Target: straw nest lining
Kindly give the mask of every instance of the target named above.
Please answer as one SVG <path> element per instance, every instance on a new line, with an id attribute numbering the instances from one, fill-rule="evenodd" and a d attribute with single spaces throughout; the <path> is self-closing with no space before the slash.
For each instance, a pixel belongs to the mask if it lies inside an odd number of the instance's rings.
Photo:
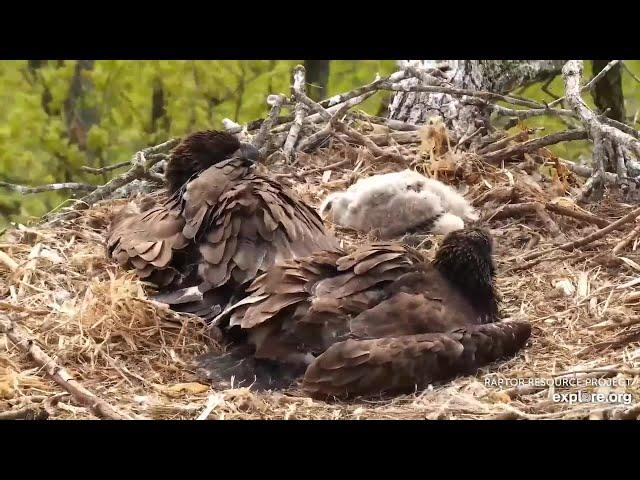
<path id="1" fill-rule="evenodd" d="M 143 283 L 105 258 L 103 233 L 113 214 L 125 201 L 105 201 L 58 228 L 22 227 L 8 231 L 0 241 L 0 317 L 10 321 L 86 389 L 131 418 L 307 419 L 576 418 L 637 418 L 640 399 L 640 293 L 640 258 L 635 237 L 612 253 L 622 238 L 635 228 L 634 221 L 580 248 L 540 253 L 562 243 L 579 240 L 634 209 L 610 198 L 585 213 L 587 221 L 553 213 L 553 199 L 578 182 L 573 176 L 558 173 L 550 182 L 520 169 L 490 167 L 471 155 L 456 152 L 424 137 L 422 144 L 404 147 L 415 168 L 452 184 L 469 187 L 466 196 L 473 200 L 495 237 L 499 288 L 503 298 L 503 317 L 530 320 L 534 327 L 530 345 L 514 358 L 485 368 L 477 374 L 412 394 L 393 398 L 327 403 L 309 399 L 300 391 L 258 393 L 245 386 L 217 392 L 197 380 L 190 361 L 215 342 L 197 318 L 175 313 L 147 299 Z M 0 418 L 95 418 L 93 410 L 80 404 L 45 373 L 45 369 L 5 334 L 0 336 Z M 375 160 L 365 148 L 339 144 L 309 155 L 301 154 L 295 166 L 270 165 L 271 172 L 289 184 L 308 202 L 317 206 L 326 192 L 347 187 L 359 177 L 406 168 L 407 164 Z M 567 394 L 560 402 L 555 395 L 577 393 L 627 393 L 633 397 L 618 397 L 623 403 L 570 401 Z M 350 246 L 373 239 L 337 228 L 336 233 Z M 441 238 L 427 236 L 421 246 L 430 257 Z M 547 205 L 510 212 L 505 204 Z M 573 208 L 566 200 L 561 206 Z"/>

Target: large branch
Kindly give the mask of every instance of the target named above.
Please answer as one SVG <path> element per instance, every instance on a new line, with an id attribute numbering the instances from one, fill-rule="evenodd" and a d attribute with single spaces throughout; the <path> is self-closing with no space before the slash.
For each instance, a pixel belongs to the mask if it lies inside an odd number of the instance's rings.
<path id="1" fill-rule="evenodd" d="M 616 165 L 618 180 L 625 188 L 629 187 L 627 179 L 627 157 L 634 155 L 640 158 L 640 141 L 634 136 L 610 124 L 605 124 L 586 104 L 581 97 L 582 88 L 580 84 L 583 68 L 583 62 L 579 60 L 570 60 L 565 65 L 562 70 L 564 80 L 567 103 L 583 123 L 594 144 L 593 156 L 594 164 L 594 175 L 586 182 L 581 195 L 581 199 L 593 198 L 597 199 L 601 197 L 604 189 L 607 158 L 611 164 Z"/>

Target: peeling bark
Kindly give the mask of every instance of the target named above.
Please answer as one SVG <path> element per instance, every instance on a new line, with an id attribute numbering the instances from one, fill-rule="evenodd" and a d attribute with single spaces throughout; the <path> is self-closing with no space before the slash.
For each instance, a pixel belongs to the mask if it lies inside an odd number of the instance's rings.
<path id="1" fill-rule="evenodd" d="M 474 90 L 483 90 L 498 93 L 506 93 L 519 86 L 534 82 L 559 73 L 564 62 L 556 60 L 516 61 L 474 60 L 449 60 L 438 64 L 449 83 L 455 88 Z M 437 116 L 443 119 L 448 127 L 460 137 L 471 134 L 480 128 L 490 129 L 489 120 L 490 110 L 476 104 L 467 103 L 464 97 L 457 98 L 441 93 L 411 92 L 398 92 L 390 104 L 389 118 L 413 124 L 426 124 L 431 117 Z M 410 65 L 423 70 L 436 67 L 435 61 L 410 61 Z M 418 79 L 410 79 L 404 81 L 416 83 Z"/>

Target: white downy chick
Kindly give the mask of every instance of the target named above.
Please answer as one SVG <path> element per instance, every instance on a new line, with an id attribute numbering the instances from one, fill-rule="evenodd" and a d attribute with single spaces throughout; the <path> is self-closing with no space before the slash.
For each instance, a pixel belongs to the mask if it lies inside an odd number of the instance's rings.
<path id="1" fill-rule="evenodd" d="M 361 179 L 345 191 L 332 193 L 323 202 L 320 208 L 322 218 L 342 226 L 364 232 L 374 231 L 382 238 L 394 237 L 421 226 L 428 227 L 432 232 L 445 234 L 454 230 L 464 228 L 464 220 L 477 220 L 477 214 L 465 199 L 452 188 L 436 180 L 429 179 L 414 171 L 408 170 L 380 175 L 376 175 Z"/>

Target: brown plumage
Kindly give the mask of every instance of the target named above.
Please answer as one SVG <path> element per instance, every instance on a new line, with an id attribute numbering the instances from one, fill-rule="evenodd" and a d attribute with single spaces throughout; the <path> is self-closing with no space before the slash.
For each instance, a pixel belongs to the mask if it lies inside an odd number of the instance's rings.
<path id="1" fill-rule="evenodd" d="M 315 211 L 278 183 L 253 171 L 259 152 L 249 144 L 242 144 L 233 136 L 223 132 L 207 131 L 190 135 L 173 151 L 166 168 L 167 194 L 141 212 L 134 212 L 130 206 L 116 215 L 109 229 L 107 242 L 108 252 L 124 268 L 134 268 L 139 276 L 157 286 L 161 292 L 155 299 L 169 304 L 177 310 L 191 312 L 206 318 L 217 315 L 240 286 L 253 280 L 258 273 L 265 271 L 276 262 L 308 255 L 317 250 L 332 248 L 337 240 L 326 230 Z"/>
<path id="2" fill-rule="evenodd" d="M 446 237 L 433 262 L 427 262 L 418 252 L 399 244 L 380 243 L 363 246 L 350 254 L 334 249 L 278 265 L 256 279 L 250 287 L 251 294 L 216 318 L 216 324 L 237 329 L 244 334 L 244 341 L 253 347 L 255 360 L 289 366 L 298 371 L 305 371 L 303 387 L 313 394 L 343 396 L 403 391 L 470 372 L 496 359 L 513 354 L 524 345 L 530 334 L 530 325 L 524 322 L 496 323 L 498 319 L 498 297 L 495 291 L 491 239 L 485 231 L 478 229 L 455 231 Z M 215 362 L 208 360 L 208 368 L 215 368 Z"/>

